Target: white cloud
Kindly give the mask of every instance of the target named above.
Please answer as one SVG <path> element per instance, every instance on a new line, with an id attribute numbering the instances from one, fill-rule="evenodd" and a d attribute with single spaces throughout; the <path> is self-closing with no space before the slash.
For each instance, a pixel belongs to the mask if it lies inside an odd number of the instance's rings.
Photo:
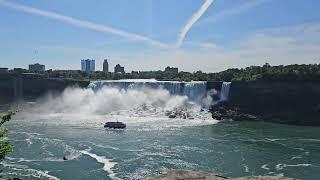
<path id="1" fill-rule="evenodd" d="M 186 47 L 179 49 L 147 49 L 137 52 L 128 52 L 125 54 L 101 48 L 97 49 L 93 49 L 65 47 L 56 47 L 46 46 L 38 51 L 57 55 L 59 57 L 48 57 L 51 63 L 60 67 L 55 68 L 70 67 L 74 67 L 71 69 L 79 69 L 80 65 L 80 59 L 84 57 L 88 57 L 96 59 L 96 64 L 97 70 L 101 69 L 102 60 L 107 57 L 110 61 L 110 70 L 115 64 L 119 63 L 125 66 L 126 71 L 137 70 L 156 70 L 163 69 L 167 66 L 175 66 L 184 71 L 194 71 L 201 70 L 207 72 L 214 72 L 224 70 L 228 68 L 239 67 L 246 67 L 252 65 L 262 65 L 267 62 L 272 65 L 289 64 L 299 64 L 320 63 L 320 23 L 304 24 L 287 27 L 283 27 L 261 30 L 256 33 L 251 35 L 236 42 L 230 46 L 223 46 L 206 41 L 202 43 L 200 42 L 192 42 L 186 41 Z M 54 60 L 59 58 L 59 63 Z M 67 59 L 64 55 L 68 55 Z M 60 62 L 64 59 L 64 63 Z"/>
<path id="2" fill-rule="evenodd" d="M 201 46 L 191 48 L 172 51 L 168 51 L 138 58 L 136 57 L 128 62 L 128 66 L 133 69 L 143 69 L 144 70 L 160 68 L 161 69 L 167 65 L 179 67 L 181 70 L 190 71 L 195 71 L 200 70 L 208 72 L 212 72 L 219 71 L 234 67 L 246 67 L 252 65 L 262 65 L 267 62 L 272 65 L 289 64 L 301 64 L 320 63 L 320 37 L 319 24 L 303 24 L 298 26 L 285 27 L 262 30 L 238 41 L 230 47 L 226 47 L 215 45 L 216 47 L 205 51 L 201 50 Z M 145 66 L 138 66 L 142 64 Z"/>

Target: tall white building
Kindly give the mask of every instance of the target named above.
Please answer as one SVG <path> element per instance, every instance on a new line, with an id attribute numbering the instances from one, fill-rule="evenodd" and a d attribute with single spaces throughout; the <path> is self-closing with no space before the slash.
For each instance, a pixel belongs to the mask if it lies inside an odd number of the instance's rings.
<path id="1" fill-rule="evenodd" d="M 85 60 L 81 60 L 81 70 L 84 71 L 88 72 L 93 71 L 95 71 L 95 60 L 91 59 L 93 60 L 87 59 L 83 59 Z"/>

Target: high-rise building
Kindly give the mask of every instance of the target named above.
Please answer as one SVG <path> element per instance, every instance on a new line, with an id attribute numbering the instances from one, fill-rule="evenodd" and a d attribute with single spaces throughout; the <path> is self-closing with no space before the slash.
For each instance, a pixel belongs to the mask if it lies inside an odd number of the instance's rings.
<path id="1" fill-rule="evenodd" d="M 29 67 L 29 71 L 36 72 L 45 71 L 45 65 L 42 65 L 38 63 L 34 64 L 30 64 Z"/>
<path id="2" fill-rule="evenodd" d="M 108 67 L 108 62 L 106 58 L 103 63 L 103 72 L 108 73 L 109 72 Z"/>
<path id="3" fill-rule="evenodd" d="M 91 60 L 90 69 L 91 71 L 95 71 L 95 60 Z"/>
<path id="4" fill-rule="evenodd" d="M 124 68 L 124 67 L 119 64 L 117 64 L 114 68 L 115 75 L 116 74 L 124 74 L 125 73 Z"/>
<path id="5" fill-rule="evenodd" d="M 86 60 L 81 60 L 81 70 L 84 71 L 88 72 L 93 71 L 95 71 L 95 60 L 85 59 Z"/>

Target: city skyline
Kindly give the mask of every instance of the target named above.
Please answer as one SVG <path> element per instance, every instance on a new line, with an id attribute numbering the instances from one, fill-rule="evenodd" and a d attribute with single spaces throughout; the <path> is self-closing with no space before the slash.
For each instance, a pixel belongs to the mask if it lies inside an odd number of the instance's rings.
<path id="1" fill-rule="evenodd" d="M 94 64 L 94 70 L 92 69 L 89 71 L 97 71 L 105 72 L 104 67 L 105 63 L 107 64 L 106 67 L 107 72 L 116 72 L 111 70 L 113 69 L 117 66 L 120 65 L 121 67 L 125 67 L 125 65 L 122 65 L 116 62 L 112 63 L 116 65 L 113 66 L 110 66 L 109 61 L 108 59 L 104 59 L 101 68 L 103 69 L 99 69 L 95 68 L 97 67 L 96 60 L 94 59 L 90 59 L 90 58 L 88 59 L 82 59 L 81 58 L 80 63 L 78 68 L 70 69 L 62 69 L 64 68 L 58 69 L 46 69 L 43 71 L 48 70 L 72 70 L 87 71 L 84 69 L 86 69 L 85 61 L 93 61 L 92 64 L 90 62 L 90 66 Z M 4 67 L 0 67 L 1 68 L 12 70 L 16 68 L 28 70 L 30 70 L 30 66 L 38 65 L 43 66 L 44 69 L 46 65 L 38 62 L 34 62 L 34 63 L 27 64 L 26 66 L 12 67 L 13 68 Z M 170 66 L 166 66 L 166 68 L 154 70 L 156 71 L 165 69 L 169 67 Z M 129 72 L 134 71 L 144 71 L 142 70 L 136 69 L 137 70 L 132 70 Z M 173 69 L 177 69 L 179 68 L 175 68 Z M 109 68 L 112 67 L 114 68 Z M 90 70 L 86 70 L 88 71 Z M 151 69 L 150 71 L 152 71 Z"/>
<path id="2" fill-rule="evenodd" d="M 182 4 L 180 0 L 172 0 L 156 1 L 142 0 L 135 2 L 126 0 L 91 3 L 90 1 L 46 2 L 35 0 L 26 2 L 15 0 L 0 0 L 0 10 L 1 20 L 0 38 L 3 42 L 0 46 L 0 66 L 9 68 L 20 67 L 27 68 L 28 64 L 38 62 L 46 65 L 47 69 L 79 69 L 79 58 L 88 57 L 96 60 L 96 70 L 102 70 L 103 61 L 106 56 L 111 60 L 108 66 L 113 67 L 117 64 L 125 65 L 127 71 L 138 70 L 157 70 L 165 68 L 167 65 L 177 67 L 183 71 L 193 72 L 199 70 L 206 72 L 215 72 L 234 67 L 244 67 L 252 65 L 261 65 L 267 62 L 273 65 L 285 64 L 318 63 L 320 58 L 318 54 L 320 50 L 320 14 L 316 12 L 320 2 L 313 0 L 302 1 L 298 0 L 241 0 L 237 1 L 229 0 L 220 1 L 216 0 L 195 1 L 187 0 Z M 161 16 L 165 10 L 167 16 Z M 90 12 L 86 9 L 97 9 Z M 69 8 L 72 4 L 73 10 Z"/>

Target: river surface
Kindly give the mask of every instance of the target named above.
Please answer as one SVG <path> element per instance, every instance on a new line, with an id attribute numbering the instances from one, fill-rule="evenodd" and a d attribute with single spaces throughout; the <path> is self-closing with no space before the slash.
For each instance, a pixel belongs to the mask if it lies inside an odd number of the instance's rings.
<path id="1" fill-rule="evenodd" d="M 185 169 L 211 172 L 230 177 L 254 175 L 270 175 L 287 176 L 302 179 L 320 179 L 320 128 L 314 127 L 302 127 L 256 122 L 219 122 L 211 118 L 210 113 L 200 108 L 194 103 L 189 102 L 186 97 L 169 95 L 165 90 L 140 90 L 131 92 L 107 88 L 102 92 L 94 92 L 83 89 L 69 89 L 60 97 L 48 96 L 38 101 L 19 104 L 20 110 L 6 126 L 9 130 L 8 138 L 11 144 L 15 147 L 15 151 L 7 156 L 1 164 L 1 175 L 18 176 L 25 179 L 144 179 L 152 175 L 156 175 L 163 171 L 175 169 Z M 113 130 L 103 128 L 103 123 L 108 120 L 120 120 L 127 123 L 127 128 L 123 130 Z M 188 118 L 168 118 L 166 112 L 174 110 L 178 109 L 188 114 Z M 2 111 L 9 107 L 2 106 Z M 65 155 L 69 160 L 63 161 Z"/>

